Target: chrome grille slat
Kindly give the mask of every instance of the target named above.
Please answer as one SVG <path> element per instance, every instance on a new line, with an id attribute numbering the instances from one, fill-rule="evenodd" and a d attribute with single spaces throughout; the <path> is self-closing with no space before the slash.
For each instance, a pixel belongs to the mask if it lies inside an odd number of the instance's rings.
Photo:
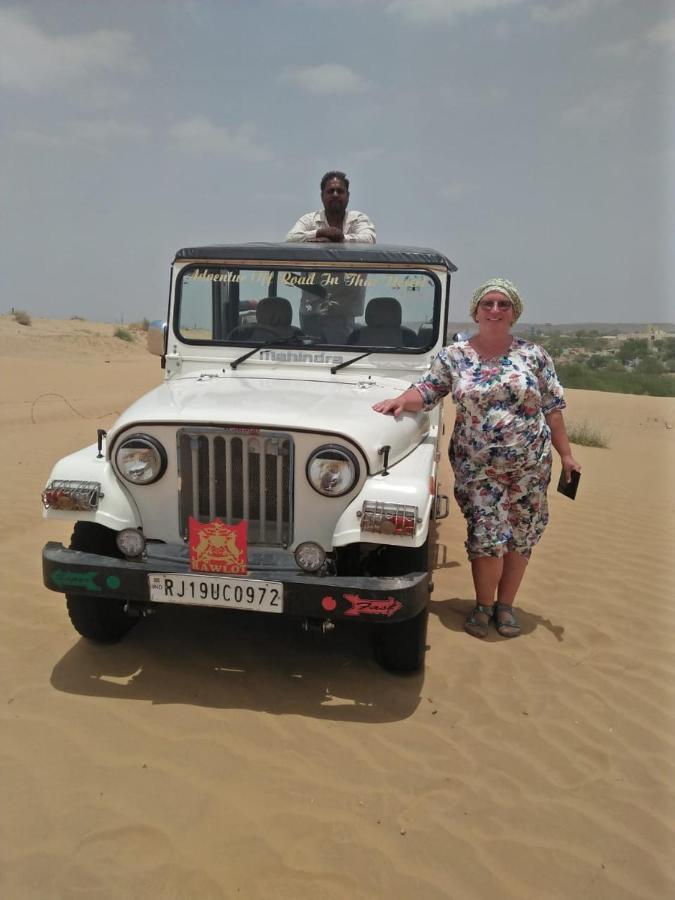
<path id="1" fill-rule="evenodd" d="M 260 513 L 259 517 L 260 537 L 260 542 L 265 542 L 266 534 L 266 479 L 267 467 L 266 463 L 267 459 L 266 448 L 267 443 L 265 438 L 261 440 L 259 463 L 259 505 Z"/>
<path id="2" fill-rule="evenodd" d="M 226 483 L 226 521 L 230 522 L 232 518 L 232 436 L 225 436 L 225 461 Z"/>
<path id="3" fill-rule="evenodd" d="M 198 470 L 198 453 L 199 445 L 197 436 L 190 436 L 190 450 L 192 469 L 193 472 Z M 192 484 L 192 509 L 199 511 L 199 479 L 193 479 Z"/>
<path id="4" fill-rule="evenodd" d="M 246 452 L 242 452 L 242 469 L 243 475 L 242 480 L 244 484 L 249 484 L 249 454 Z M 249 492 L 245 490 L 243 498 L 243 518 L 248 520 L 250 515 L 249 502 Z"/>
<path id="5" fill-rule="evenodd" d="M 277 492 L 276 505 L 276 542 L 278 545 L 281 541 L 282 529 L 282 517 L 283 507 L 282 488 L 283 484 L 282 461 L 282 456 L 277 453 L 276 462 L 276 488 Z"/>
<path id="6" fill-rule="evenodd" d="M 216 478 L 212 476 L 209 480 L 209 516 L 212 520 L 214 516 L 216 505 Z M 208 467 L 210 473 L 215 473 L 215 446 L 214 448 L 215 439 L 214 435 L 207 435 L 208 447 Z"/>
<path id="7" fill-rule="evenodd" d="M 292 541 L 293 511 L 292 493 L 293 485 L 293 441 L 290 435 L 276 432 L 252 433 L 225 428 L 181 428 L 177 435 L 180 531 L 183 537 L 187 537 L 189 516 L 205 523 L 218 517 L 229 524 L 245 519 L 249 522 L 248 539 L 250 544 L 285 546 Z"/>

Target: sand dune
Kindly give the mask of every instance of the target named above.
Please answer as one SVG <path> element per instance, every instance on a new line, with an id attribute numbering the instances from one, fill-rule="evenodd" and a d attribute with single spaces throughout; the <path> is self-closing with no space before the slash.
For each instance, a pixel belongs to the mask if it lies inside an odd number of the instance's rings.
<path id="1" fill-rule="evenodd" d="M 442 527 L 425 672 L 399 679 L 378 670 L 362 632 L 346 630 L 325 637 L 301 634 L 293 624 L 200 610 L 168 609 L 139 625 L 123 644 L 101 649 L 79 639 L 69 624 L 61 596 L 42 587 L 40 551 L 46 539 L 67 539 L 69 526 L 42 520 L 39 493 L 56 458 L 91 442 L 130 401 L 162 379 L 159 363 L 142 346 L 115 339 L 111 325 L 35 320 L 29 329 L 0 316 L 0 438 L 5 484 L 1 522 L 2 587 L 0 680 L 4 697 L 1 752 L 0 895 L 15 900 L 26 898 L 382 898 L 590 898 L 658 900 L 675 893 L 675 627 L 673 562 L 675 400 L 569 391 L 568 420 L 590 420 L 610 435 L 610 449 L 577 448 L 584 472 L 575 503 L 551 492 L 551 524 L 531 563 L 519 601 L 525 634 L 516 641 L 471 639 L 461 629 L 473 592 L 463 549 L 463 525 L 455 508 Z"/>

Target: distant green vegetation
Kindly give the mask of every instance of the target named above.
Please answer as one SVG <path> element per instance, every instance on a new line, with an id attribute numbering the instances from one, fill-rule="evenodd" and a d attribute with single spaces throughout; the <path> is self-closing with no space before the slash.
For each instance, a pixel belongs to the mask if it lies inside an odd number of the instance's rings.
<path id="1" fill-rule="evenodd" d="M 675 337 L 670 336 L 654 341 L 644 338 L 629 338 L 614 347 L 596 331 L 577 331 L 570 334 L 554 334 L 540 339 L 540 343 L 545 347 L 555 361 L 557 372 L 563 385 L 567 387 L 601 391 L 658 396 L 675 396 Z M 570 351 L 575 353 L 571 358 Z"/>
<path id="2" fill-rule="evenodd" d="M 554 359 L 570 348 L 580 348 L 587 352 L 600 351 L 607 349 L 608 342 L 595 330 L 589 331 L 579 330 L 571 333 L 557 333 L 544 337 L 540 341 Z"/>
<path id="3" fill-rule="evenodd" d="M 556 369 L 561 382 L 566 387 L 619 393 L 636 394 L 667 397 L 675 397 L 675 379 L 672 375 L 644 374 L 635 370 L 593 369 L 583 363 L 557 364 Z"/>
<path id="4" fill-rule="evenodd" d="M 114 336 L 122 340 L 129 342 L 133 342 L 134 339 L 133 336 L 129 330 L 118 325 L 114 332 Z"/>
<path id="5" fill-rule="evenodd" d="M 609 439 L 606 434 L 586 420 L 579 423 L 572 422 L 568 424 L 567 429 L 568 436 L 571 443 L 582 446 L 606 448 L 609 446 Z"/>

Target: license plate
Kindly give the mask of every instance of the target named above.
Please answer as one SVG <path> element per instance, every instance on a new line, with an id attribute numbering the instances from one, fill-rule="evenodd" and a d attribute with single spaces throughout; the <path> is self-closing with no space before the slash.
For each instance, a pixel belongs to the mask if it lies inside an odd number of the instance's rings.
<path id="1" fill-rule="evenodd" d="M 150 600 L 154 602 L 219 607 L 277 613 L 283 613 L 283 583 L 216 576 L 205 576 L 161 573 L 148 575 Z"/>

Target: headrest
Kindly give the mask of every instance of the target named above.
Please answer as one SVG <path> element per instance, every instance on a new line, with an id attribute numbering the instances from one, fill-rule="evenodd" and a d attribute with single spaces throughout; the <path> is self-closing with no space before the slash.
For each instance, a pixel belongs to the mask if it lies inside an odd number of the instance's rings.
<path id="1" fill-rule="evenodd" d="M 292 307 L 290 302 L 286 298 L 278 297 L 266 297 L 259 301 L 256 308 L 256 319 L 259 324 L 276 326 L 283 325 L 290 325 L 292 321 Z"/>
<path id="2" fill-rule="evenodd" d="M 389 326 L 401 326 L 402 314 L 401 306 L 398 300 L 392 297 L 378 297 L 370 300 L 367 305 L 365 313 L 365 320 L 367 325 L 376 327 Z"/>

